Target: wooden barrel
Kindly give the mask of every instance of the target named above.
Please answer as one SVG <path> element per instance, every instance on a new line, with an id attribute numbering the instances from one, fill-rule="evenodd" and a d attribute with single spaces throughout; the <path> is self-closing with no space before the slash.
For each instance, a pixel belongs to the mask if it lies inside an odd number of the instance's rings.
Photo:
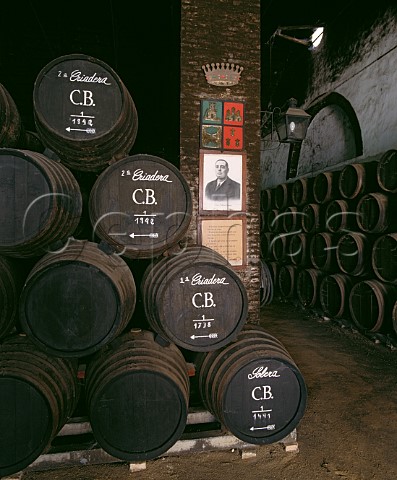
<path id="1" fill-rule="evenodd" d="M 397 335 L 397 301 L 396 301 L 393 307 L 392 314 L 392 325 L 394 333 L 394 335 Z"/>
<path id="2" fill-rule="evenodd" d="M 290 260 L 294 265 L 304 267 L 311 265 L 310 256 L 310 247 L 311 235 L 303 233 L 299 233 L 292 236 L 290 240 L 289 247 L 289 253 L 288 255 Z"/>
<path id="3" fill-rule="evenodd" d="M 377 180 L 380 188 L 386 192 L 393 193 L 397 193 L 397 150 L 389 150 L 383 154 L 378 163 L 377 168 Z"/>
<path id="4" fill-rule="evenodd" d="M 341 170 L 338 183 L 340 195 L 345 199 L 355 199 L 364 194 L 378 190 L 379 186 L 377 180 L 377 170 L 378 162 L 374 160 L 373 162 L 355 163 L 347 165 Z"/>
<path id="5" fill-rule="evenodd" d="M 47 355 L 37 349 L 27 336 L 13 335 L 2 341 L 0 348 L 0 414 L 1 441 L 2 447 L 0 451 L 0 473 L 1 477 L 21 471 L 28 466 L 37 458 L 48 450 L 53 439 L 71 416 L 76 407 L 79 396 L 79 389 L 77 381 L 77 363 Z"/>
<path id="6" fill-rule="evenodd" d="M 296 282 L 296 287 L 297 297 L 301 305 L 306 308 L 312 308 L 318 303 L 319 297 L 319 288 L 321 280 L 324 276 L 324 272 L 320 270 L 312 268 L 304 269 L 299 271 Z"/>
<path id="7" fill-rule="evenodd" d="M 314 178 L 312 188 L 314 201 L 319 204 L 325 203 L 339 196 L 338 183 L 339 175 L 339 171 L 328 171 L 317 174 Z"/>
<path id="8" fill-rule="evenodd" d="M 247 325 L 242 331 L 235 342 L 217 351 L 208 353 L 201 364 L 198 374 L 200 395 L 207 409 L 234 435 L 241 440 L 254 444 L 271 444 L 287 436 L 297 426 L 304 414 L 307 400 L 307 393 L 304 379 L 296 364 L 282 343 L 259 326 L 255 327 Z"/>
<path id="9" fill-rule="evenodd" d="M 289 249 L 290 236 L 287 234 L 280 233 L 282 234 L 276 234 L 272 239 L 270 245 L 270 249 L 272 254 L 271 256 L 276 262 L 281 263 L 286 263 L 289 259 L 288 255 Z"/>
<path id="10" fill-rule="evenodd" d="M 356 221 L 357 213 L 355 208 L 345 200 L 339 199 L 334 199 L 329 202 L 326 207 L 325 214 L 325 228 L 329 231 L 333 233 L 347 231 L 351 230 L 352 231 L 357 230 L 357 219 Z"/>
<path id="11" fill-rule="evenodd" d="M 323 229 L 324 223 L 324 211 L 321 205 L 315 203 L 311 203 L 305 205 L 302 210 L 302 230 L 306 233 L 314 233 L 319 231 Z"/>
<path id="12" fill-rule="evenodd" d="M 64 164 L 74 170 L 101 171 L 109 164 L 126 156 L 134 144 L 138 127 L 137 110 L 129 92 L 115 71 L 101 60 L 82 54 L 72 54 L 56 58 L 42 68 L 35 81 L 33 92 L 33 111 L 36 128 L 44 144 L 58 155 Z"/>
<path id="13" fill-rule="evenodd" d="M 261 258 L 264 259 L 273 259 L 273 255 L 271 247 L 273 238 L 275 237 L 275 234 L 268 232 L 266 232 L 261 234 L 260 238 L 261 254 Z"/>
<path id="14" fill-rule="evenodd" d="M 377 192 L 373 192 L 361 197 L 356 208 L 357 214 L 357 223 L 360 230 L 367 233 L 385 233 L 397 229 L 397 217 L 395 213 L 397 209 L 397 198 L 394 196 Z"/>
<path id="15" fill-rule="evenodd" d="M 108 167 L 98 178 L 94 184 L 90 194 L 89 203 L 89 213 L 94 232 L 98 237 L 113 247 L 116 251 L 129 258 L 150 258 L 159 255 L 174 246 L 183 238 L 190 224 L 192 209 L 192 201 L 190 189 L 185 179 L 179 170 L 170 163 L 163 159 L 156 156 L 142 154 L 128 157 Z"/>
<path id="16" fill-rule="evenodd" d="M 272 209 L 267 212 L 267 214 L 266 218 L 268 231 L 270 232 L 275 233 L 282 231 L 283 226 L 279 210 L 277 209 Z"/>
<path id="17" fill-rule="evenodd" d="M 293 234 L 294 233 L 299 233 L 301 230 L 302 218 L 303 214 L 297 208 L 293 206 L 289 206 L 281 213 L 281 217 L 283 222 L 283 231 Z"/>
<path id="18" fill-rule="evenodd" d="M 0 340 L 8 334 L 15 328 L 18 317 L 18 311 L 19 297 L 22 285 L 18 271 L 12 260 L 6 257 L 0 257 Z"/>
<path id="19" fill-rule="evenodd" d="M 296 277 L 299 270 L 295 266 L 291 265 L 283 265 L 279 268 L 278 277 L 278 290 L 282 297 L 288 298 L 292 298 L 295 294 L 296 288 Z"/>
<path id="20" fill-rule="evenodd" d="M 80 220 L 82 209 L 82 201 L 80 189 L 77 181 L 70 171 L 60 163 L 54 162 L 42 154 L 30 151 L 11 149 L 0 149 L 0 223 L 2 227 L 0 234 L 0 254 L 8 256 L 21 257 L 32 257 L 41 255 L 57 247 L 56 244 L 64 242 L 73 234 Z"/>
<path id="21" fill-rule="evenodd" d="M 369 272 L 370 267 L 372 242 L 368 236 L 359 232 L 350 232 L 339 238 L 336 251 L 336 259 L 340 270 L 345 273 L 354 276 L 359 276 Z"/>
<path id="22" fill-rule="evenodd" d="M 278 277 L 280 266 L 277 262 L 268 262 L 267 265 L 268 265 L 271 276 L 273 283 L 273 295 L 278 292 Z"/>
<path id="23" fill-rule="evenodd" d="M 351 289 L 354 284 L 351 276 L 339 273 L 336 273 L 331 275 L 327 275 L 321 280 L 319 292 L 319 297 L 322 309 L 326 315 L 332 318 L 339 318 L 346 317 L 349 313 L 349 297 Z"/>
<path id="24" fill-rule="evenodd" d="M 147 268 L 141 282 L 141 291 L 144 308 L 150 327 L 165 339 L 183 348 L 193 351 L 208 351 L 216 349 L 234 340 L 247 319 L 248 305 L 247 293 L 241 280 L 224 258 L 211 249 L 201 246 L 192 246 L 184 249 L 181 253 L 160 258 L 151 263 Z"/>
<path id="25" fill-rule="evenodd" d="M 284 210 L 289 204 L 291 199 L 290 198 L 291 187 L 293 185 L 288 183 L 283 183 L 276 186 L 274 192 L 274 204 L 276 209 L 280 210 Z"/>
<path id="26" fill-rule="evenodd" d="M 391 233 L 380 236 L 376 239 L 373 245 L 371 259 L 373 270 L 376 276 L 382 281 L 397 284 L 397 233 Z"/>
<path id="27" fill-rule="evenodd" d="M 373 279 L 368 279 L 356 283 L 351 290 L 349 298 L 349 307 L 351 316 L 358 329 L 364 332 L 369 332 L 374 333 L 378 332 L 383 333 L 390 333 L 391 327 L 391 319 L 392 311 L 396 297 L 397 290 L 393 285 L 384 283 Z"/>
<path id="28" fill-rule="evenodd" d="M 17 107 L 12 97 L 4 85 L 0 84 L 0 147 L 14 148 L 18 146 L 21 137 L 24 131 L 22 121 Z"/>
<path id="29" fill-rule="evenodd" d="M 95 243 L 81 240 L 73 240 L 60 252 L 46 255 L 39 260 L 27 277 L 20 299 L 20 319 L 22 328 L 40 348 L 50 354 L 62 357 L 84 357 L 94 352 L 111 341 L 125 329 L 134 311 L 136 299 L 136 290 L 133 276 L 126 262 L 118 255 L 105 253 Z"/>
<path id="30" fill-rule="evenodd" d="M 273 206 L 274 205 L 273 200 L 274 192 L 273 194 L 273 189 L 269 188 L 265 189 L 262 189 L 260 193 L 260 207 L 261 211 L 266 212 L 270 210 Z"/>
<path id="31" fill-rule="evenodd" d="M 291 192 L 291 200 L 294 205 L 299 207 L 313 202 L 313 177 L 308 178 L 304 177 L 303 178 L 299 178 L 294 181 L 292 185 Z"/>
<path id="32" fill-rule="evenodd" d="M 330 271 L 337 269 L 336 260 L 336 248 L 337 242 L 339 237 L 334 234 L 332 234 L 325 232 L 317 232 L 312 238 L 310 242 L 310 257 L 312 265 L 319 270 Z"/>
<path id="33" fill-rule="evenodd" d="M 135 461 L 152 459 L 165 452 L 175 444 L 182 434 L 186 424 L 189 398 L 189 381 L 187 365 L 182 354 L 174 344 L 164 346 L 156 343 L 153 332 L 135 330 L 124 334 L 96 354 L 87 365 L 86 374 L 86 394 L 89 418 L 95 439 L 103 449 L 111 455 L 126 461 Z"/>

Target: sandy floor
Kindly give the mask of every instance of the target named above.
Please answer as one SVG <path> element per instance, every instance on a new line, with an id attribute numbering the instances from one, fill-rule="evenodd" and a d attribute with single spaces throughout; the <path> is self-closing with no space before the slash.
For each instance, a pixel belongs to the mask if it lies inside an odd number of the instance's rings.
<path id="1" fill-rule="evenodd" d="M 22 480 L 109 480 L 136 478 L 140 480 L 204 480 L 242 478 L 246 480 L 330 480 L 335 479 L 360 480 L 397 480 L 397 350 L 392 350 L 382 344 L 377 344 L 356 332 L 343 328 L 331 321 L 326 322 L 287 304 L 275 302 L 263 309 L 262 325 L 273 335 L 283 342 L 304 376 L 308 389 L 308 403 L 306 412 L 297 429 L 299 452 L 286 452 L 281 443 L 256 447 L 256 458 L 242 459 L 238 451 L 219 451 L 171 456 L 149 461 L 145 471 L 130 473 L 127 464 L 115 464 L 66 468 L 43 472 L 25 472 Z"/>

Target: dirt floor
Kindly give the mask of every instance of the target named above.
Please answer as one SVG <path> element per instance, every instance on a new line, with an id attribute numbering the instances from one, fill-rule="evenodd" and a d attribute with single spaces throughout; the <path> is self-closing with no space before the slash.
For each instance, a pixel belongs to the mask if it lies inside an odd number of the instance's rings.
<path id="1" fill-rule="evenodd" d="M 25 472 L 22 480 L 124 480 L 132 478 L 139 480 L 204 480 L 242 478 L 246 480 L 330 480 L 335 479 L 360 480 L 397 480 L 397 350 L 371 340 L 349 328 L 343 328 L 333 321 L 328 321 L 288 304 L 276 301 L 264 308 L 262 316 L 262 325 L 273 335 L 283 342 L 304 376 L 308 390 L 308 403 L 306 412 L 297 428 L 298 452 L 287 452 L 281 443 L 256 447 L 256 458 L 243 459 L 238 451 L 215 451 L 164 457 L 147 462 L 146 471 L 130 473 L 128 465 L 123 463 L 94 466 L 74 467 L 38 472 Z"/>

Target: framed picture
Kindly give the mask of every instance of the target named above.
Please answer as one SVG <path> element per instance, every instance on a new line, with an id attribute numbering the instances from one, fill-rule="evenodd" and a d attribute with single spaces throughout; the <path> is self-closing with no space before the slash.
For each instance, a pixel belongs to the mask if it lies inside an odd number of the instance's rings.
<path id="1" fill-rule="evenodd" d="M 246 264 L 246 217 L 239 215 L 233 214 L 227 218 L 217 217 L 212 217 L 200 218 L 198 231 L 200 244 L 208 247 L 216 251 L 226 258 L 233 267 L 238 268 L 243 268 Z"/>
<path id="2" fill-rule="evenodd" d="M 224 214 L 228 212 L 245 212 L 246 206 L 246 153 L 217 152 L 200 150 L 200 159 L 199 173 L 200 181 L 200 213 L 206 213 L 211 214 L 215 212 L 220 212 Z"/>

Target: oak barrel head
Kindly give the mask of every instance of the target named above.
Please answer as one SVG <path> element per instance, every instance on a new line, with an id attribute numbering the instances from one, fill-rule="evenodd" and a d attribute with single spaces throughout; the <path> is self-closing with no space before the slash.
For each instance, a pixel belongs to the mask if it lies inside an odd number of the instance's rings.
<path id="1" fill-rule="evenodd" d="M 121 254 L 129 258 L 152 258 L 159 255 L 178 243 L 183 237 L 191 221 L 192 201 L 190 190 L 185 178 L 175 166 L 160 157 L 143 154 L 138 154 L 126 158 L 110 166 L 99 176 L 90 193 L 89 206 L 90 217 L 95 233 L 98 237 L 112 246 Z"/>

